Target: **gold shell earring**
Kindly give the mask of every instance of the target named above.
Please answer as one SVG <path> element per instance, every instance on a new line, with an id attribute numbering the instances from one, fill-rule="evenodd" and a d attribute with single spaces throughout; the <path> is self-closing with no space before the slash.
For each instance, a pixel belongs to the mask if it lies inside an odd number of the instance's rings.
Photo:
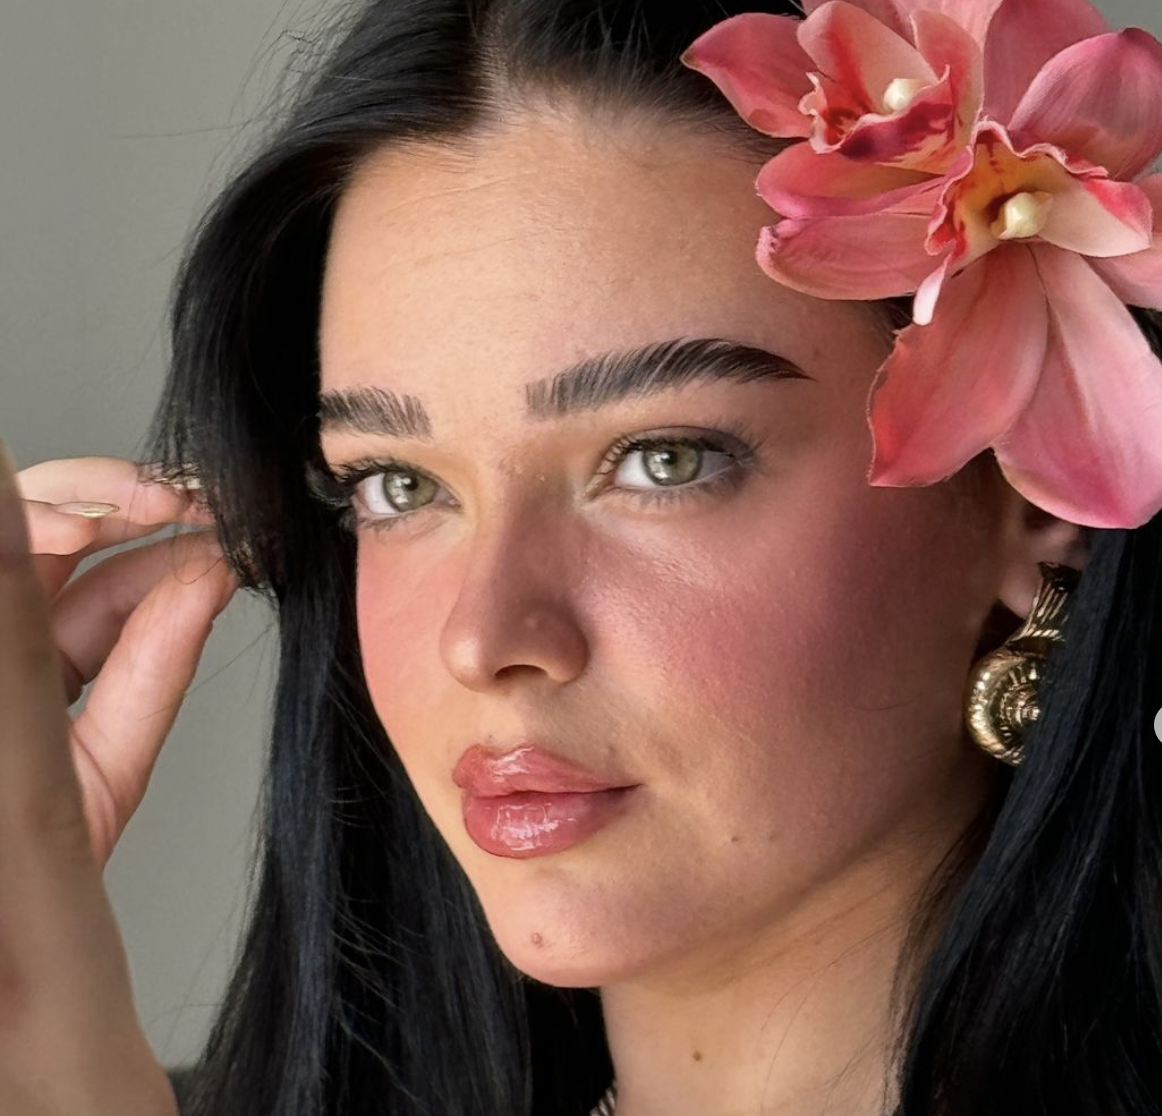
<path id="1" fill-rule="evenodd" d="M 1062 629 L 1069 595 L 1077 585 L 1081 573 L 1070 567 L 1048 562 L 1037 563 L 1043 577 L 1026 620 L 998 649 L 983 657 L 973 666 L 965 688 L 965 722 L 973 739 L 982 749 L 1012 766 L 1017 766 L 1023 760 L 1026 730 L 1040 716 L 1038 689 L 1045 659 L 1055 643 L 1063 642 Z"/>

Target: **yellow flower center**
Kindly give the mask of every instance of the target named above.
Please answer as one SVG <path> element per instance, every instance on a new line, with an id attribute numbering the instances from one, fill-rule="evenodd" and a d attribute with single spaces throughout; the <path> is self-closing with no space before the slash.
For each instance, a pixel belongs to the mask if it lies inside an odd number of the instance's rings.
<path id="1" fill-rule="evenodd" d="M 1058 195 L 1069 187 L 1069 172 L 1047 152 L 1034 152 L 1022 156 L 1012 151 L 1001 134 L 985 130 L 979 138 L 974 150 L 972 168 L 945 193 L 946 219 L 929 236 L 928 247 L 933 252 L 957 243 L 960 252 L 974 258 L 1005 242 L 1027 240 L 1042 234 L 1053 218 L 1053 206 Z"/>
<path id="2" fill-rule="evenodd" d="M 890 112 L 898 112 L 908 107 L 922 89 L 927 88 L 927 83 L 919 79 L 905 78 L 896 78 L 887 86 L 882 98 L 885 108 Z"/>
<path id="3" fill-rule="evenodd" d="M 1020 192 L 1011 197 L 1002 205 L 996 220 L 990 225 L 990 231 L 999 240 L 1027 239 L 1036 236 L 1045 228 L 1053 202 L 1053 195 L 1045 191 L 1039 190 L 1032 192 Z"/>

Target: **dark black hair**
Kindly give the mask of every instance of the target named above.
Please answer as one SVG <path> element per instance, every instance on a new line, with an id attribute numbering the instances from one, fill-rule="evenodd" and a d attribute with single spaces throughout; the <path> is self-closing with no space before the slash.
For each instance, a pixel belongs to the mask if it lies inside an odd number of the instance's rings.
<path id="1" fill-rule="evenodd" d="M 215 200 L 192 235 L 171 295 L 172 365 L 151 436 L 151 459 L 198 468 L 232 565 L 277 610 L 281 651 L 250 918 L 230 985 L 200 1061 L 179 1079 L 185 1116 L 585 1116 L 613 1076 L 596 989 L 555 989 L 522 975 L 498 950 L 470 885 L 427 815 L 373 711 L 361 670 L 354 618 L 354 540 L 307 487 L 303 468 L 318 459 L 316 336 L 324 255 L 335 205 L 355 167 L 378 147 L 411 140 L 454 144 L 531 95 L 579 95 L 592 110 L 645 110 L 773 155 L 778 145 L 745 125 L 709 79 L 680 64 L 679 55 L 706 28 L 739 10 L 799 14 L 790 3 L 737 5 L 699 0 L 379 0 L 343 9 L 267 137 Z M 1024 765 L 998 771 L 995 794 L 937 874 L 917 913 L 906 959 L 918 963 L 918 984 L 902 1006 L 901 1112 L 909 1116 L 1138 1116 L 1162 1112 L 1162 831 L 1159 748 L 1149 722 L 1162 701 L 1162 518 L 1135 530 L 1093 531 L 1093 555 L 1075 593 L 1063 643 L 1053 656 Z"/>

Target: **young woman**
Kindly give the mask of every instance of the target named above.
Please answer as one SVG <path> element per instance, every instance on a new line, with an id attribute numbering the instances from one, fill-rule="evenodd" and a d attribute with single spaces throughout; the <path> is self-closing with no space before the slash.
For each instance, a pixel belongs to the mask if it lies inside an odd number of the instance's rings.
<path id="1" fill-rule="evenodd" d="M 4 478 L 0 698 L 0 1110 L 25 1116 L 284 1116 L 885 1116 L 1127 1116 L 1162 1112 L 1162 784 L 1153 716 L 1162 703 L 1162 380 L 1155 318 L 1162 292 L 1149 164 L 1162 148 L 1162 48 L 1142 32 L 1113 33 L 1083 0 L 862 0 L 807 8 L 648 0 L 381 0 L 355 7 L 267 145 L 218 198 L 194 237 L 174 291 L 172 365 L 148 468 L 109 459 L 44 462 Z M 279 617 L 282 656 L 265 794 L 260 894 L 227 997 L 200 1063 L 181 1074 L 157 1065 L 141 1032 L 100 870 L 138 802 L 214 618 L 240 585 L 268 596 Z M 69 580 L 81 557 L 179 521 L 202 529 L 121 553 Z M 86 709 L 70 724 L 62 710 L 91 682 Z"/>

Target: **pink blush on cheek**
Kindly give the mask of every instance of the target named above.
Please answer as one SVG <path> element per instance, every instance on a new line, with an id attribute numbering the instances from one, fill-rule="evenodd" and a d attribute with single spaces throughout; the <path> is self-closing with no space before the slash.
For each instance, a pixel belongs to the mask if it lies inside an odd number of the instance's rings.
<path id="1" fill-rule="evenodd" d="M 371 697 L 383 724 L 390 734 L 396 725 L 400 730 L 431 715 L 432 705 L 442 697 L 431 692 L 431 687 L 441 681 L 432 672 L 440 666 L 437 648 L 439 605 L 430 599 L 430 579 L 422 580 L 410 575 L 416 566 L 393 560 L 389 551 L 371 541 L 360 544 L 356 588 L 356 616 L 362 663 Z M 448 681 L 445 677 L 441 694 L 446 697 Z"/>
<path id="2" fill-rule="evenodd" d="M 948 587 L 974 559 L 961 534 L 921 511 L 938 511 L 939 501 L 913 505 L 910 498 L 872 503 L 861 493 L 844 508 L 842 491 L 832 494 L 832 512 L 825 517 L 803 515 L 793 540 L 775 523 L 764 541 L 762 524 L 751 530 L 745 546 L 724 540 L 718 549 L 703 547 L 671 594 L 654 578 L 645 630 L 636 639 L 653 653 L 619 653 L 619 676 L 657 708 L 669 709 L 666 722 L 696 730 L 706 744 L 735 749 L 735 758 L 757 778 L 784 780 L 796 766 L 809 784 L 840 769 L 862 769 L 869 787 L 909 755 L 931 752 L 934 742 L 955 736 L 970 632 Z M 699 778 L 713 777 L 706 752 Z M 772 765 L 770 748 L 784 756 Z"/>

